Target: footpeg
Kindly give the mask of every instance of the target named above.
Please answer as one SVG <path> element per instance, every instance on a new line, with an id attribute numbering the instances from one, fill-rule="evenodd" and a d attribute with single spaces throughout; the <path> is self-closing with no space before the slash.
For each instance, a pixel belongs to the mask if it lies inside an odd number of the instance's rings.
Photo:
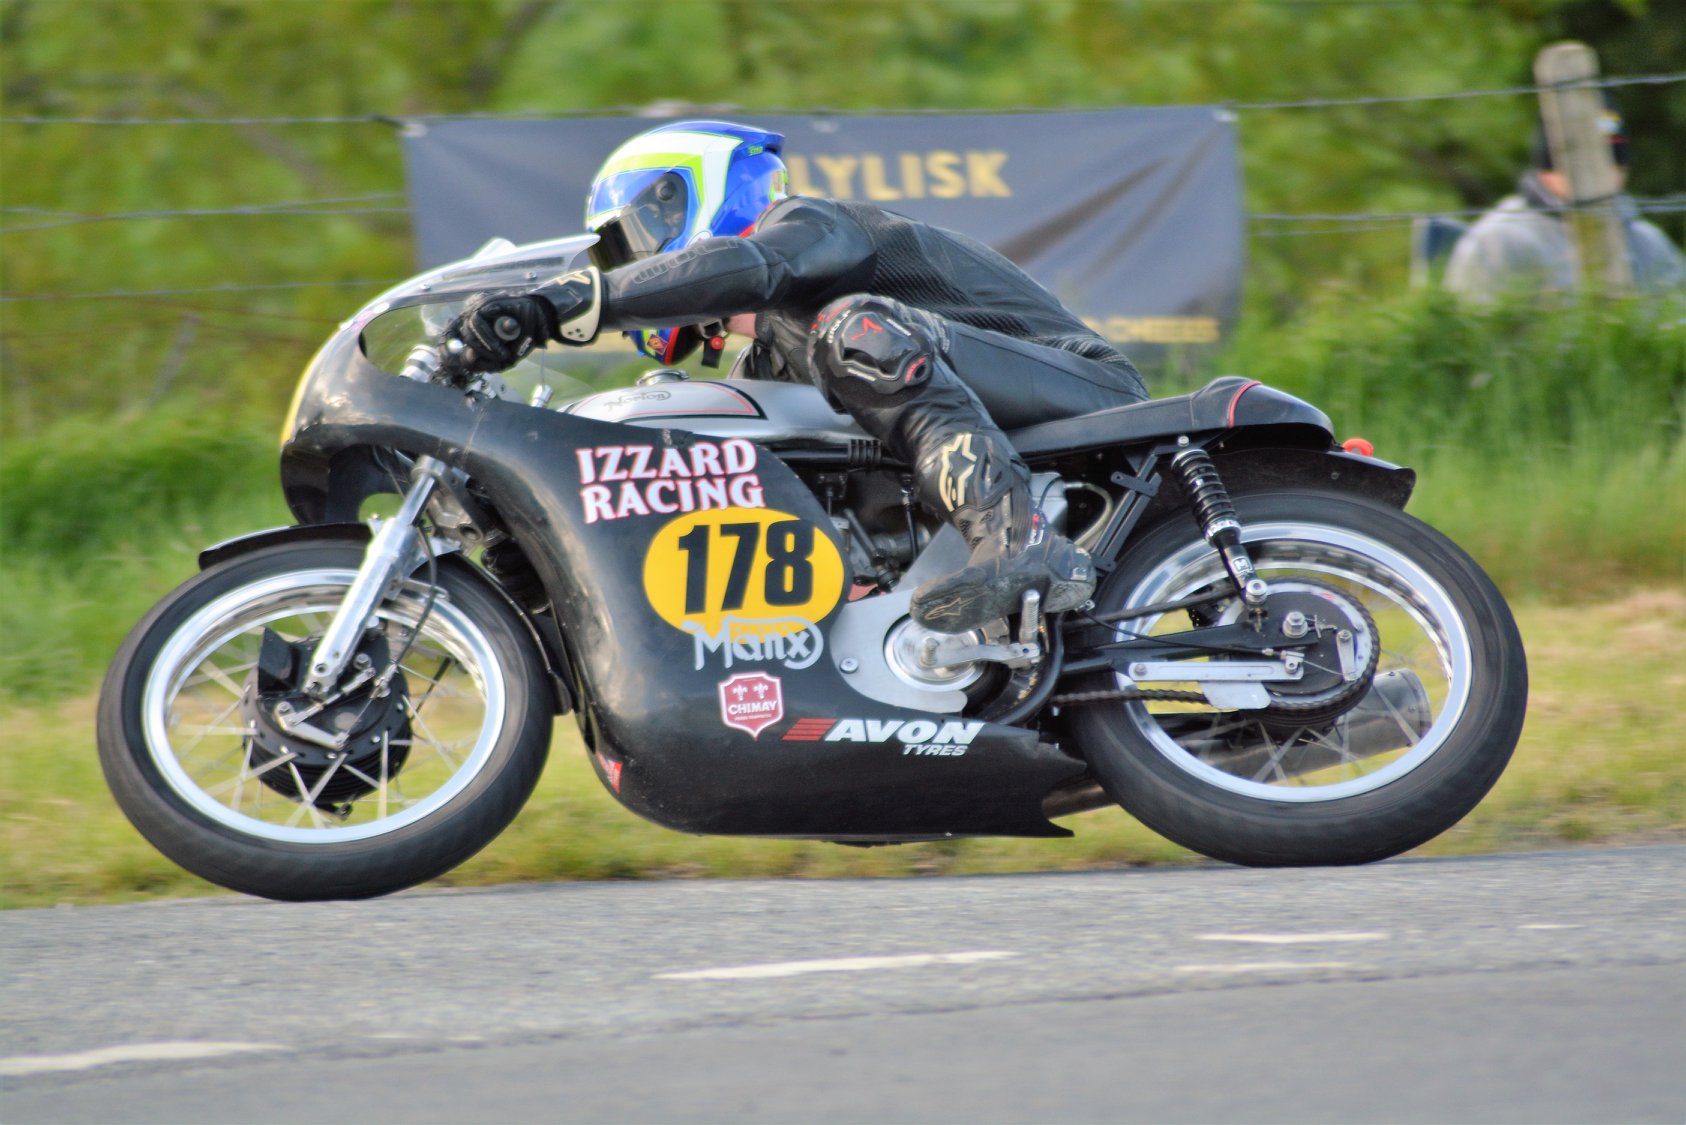
<path id="1" fill-rule="evenodd" d="M 971 643 L 966 636 L 951 636 L 944 638 L 929 636 L 922 644 L 919 655 L 919 664 L 926 669 L 937 669 L 981 661 L 1000 663 L 1012 668 L 1029 667 L 1042 661 L 1041 647 L 1034 643 Z"/>
<path id="2" fill-rule="evenodd" d="M 1040 635 L 1043 621 L 1041 596 L 1035 589 L 1025 590 L 1022 598 L 1018 640 L 1021 645 L 1037 645 Z"/>
<path id="3" fill-rule="evenodd" d="M 919 654 L 920 666 L 930 669 L 938 669 L 978 661 L 996 662 L 1015 669 L 1029 667 L 1040 663 L 1043 654 L 1039 640 L 1042 628 L 1041 596 L 1036 590 L 1027 590 L 1022 597 L 1020 621 L 1017 641 L 1012 643 L 970 643 L 969 634 L 929 636 L 922 643 Z M 986 635 L 992 632 L 1000 636 L 1006 635 L 1005 622 L 999 621 L 986 628 Z"/>

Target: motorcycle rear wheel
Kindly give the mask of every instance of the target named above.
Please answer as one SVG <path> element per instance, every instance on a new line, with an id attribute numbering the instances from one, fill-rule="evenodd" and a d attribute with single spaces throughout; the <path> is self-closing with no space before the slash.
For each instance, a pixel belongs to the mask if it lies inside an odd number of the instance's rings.
<path id="1" fill-rule="evenodd" d="M 1357 864 L 1391 857 L 1441 834 L 1474 808 L 1500 776 L 1520 735 L 1526 706 L 1527 678 L 1524 650 L 1508 605 L 1479 566 L 1445 536 L 1401 511 L 1343 493 L 1263 492 L 1235 496 L 1250 554 L 1266 581 L 1312 583 L 1364 606 L 1376 633 L 1377 687 L 1407 685 L 1419 718 L 1380 696 L 1368 718 L 1373 745 L 1360 748 L 1347 727 L 1359 716 L 1304 726 L 1256 711 L 1218 711 L 1205 704 L 1136 702 L 1077 703 L 1067 714 L 1068 730 L 1106 793 L 1145 824 L 1181 845 L 1217 859 L 1252 866 Z M 1225 571 L 1185 511 L 1147 530 L 1124 554 L 1097 594 L 1097 614 L 1162 603 L 1228 584 Z M 1190 628 L 1190 617 L 1174 613 L 1122 621 L 1110 637 L 1093 627 L 1084 634 L 1090 643 Z M 1124 678 L 1104 673 L 1081 684 L 1083 691 L 1128 687 Z M 1222 621 L 1239 614 L 1233 598 L 1215 608 Z"/>
<path id="2" fill-rule="evenodd" d="M 268 898 L 297 901 L 372 897 L 411 886 L 454 868 L 493 840 L 519 812 L 543 768 L 551 731 L 550 693 L 527 627 L 471 567 L 455 559 L 440 559 L 431 599 L 424 583 L 414 580 L 375 610 L 385 646 L 372 651 L 402 655 L 388 718 L 357 754 L 288 756 L 267 745 L 252 721 L 258 651 L 266 630 L 294 643 L 321 634 L 362 562 L 361 547 L 323 542 L 266 549 L 221 563 L 181 585 L 137 625 L 115 657 L 102 690 L 97 723 L 102 768 L 118 804 L 142 835 L 179 865 L 223 887 Z"/>

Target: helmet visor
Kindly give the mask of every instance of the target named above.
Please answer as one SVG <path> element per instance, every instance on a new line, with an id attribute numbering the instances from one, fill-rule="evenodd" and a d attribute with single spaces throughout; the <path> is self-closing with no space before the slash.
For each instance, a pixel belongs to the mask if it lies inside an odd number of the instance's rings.
<path id="1" fill-rule="evenodd" d="M 605 270 L 667 250 L 687 232 L 696 202 L 686 177 L 674 170 L 644 170 L 624 172 L 605 179 L 594 191 L 590 203 L 590 214 L 602 217 L 594 224 L 600 240 L 591 252 L 594 264 Z"/>

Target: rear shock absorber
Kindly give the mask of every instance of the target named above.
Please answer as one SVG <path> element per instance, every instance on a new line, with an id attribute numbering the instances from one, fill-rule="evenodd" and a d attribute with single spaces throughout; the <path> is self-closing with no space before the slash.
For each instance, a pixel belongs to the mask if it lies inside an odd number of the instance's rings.
<path id="1" fill-rule="evenodd" d="M 1209 454 L 1201 447 L 1188 447 L 1172 456 L 1171 465 L 1177 471 L 1190 499 L 1192 510 L 1206 540 L 1218 551 L 1231 578 L 1246 603 L 1255 610 L 1262 606 L 1268 593 L 1267 585 L 1259 576 L 1241 538 L 1241 527 L 1232 501 Z"/>

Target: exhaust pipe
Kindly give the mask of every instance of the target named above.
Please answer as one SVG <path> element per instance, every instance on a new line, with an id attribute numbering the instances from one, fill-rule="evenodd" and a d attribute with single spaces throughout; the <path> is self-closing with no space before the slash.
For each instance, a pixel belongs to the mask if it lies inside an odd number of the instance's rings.
<path id="1" fill-rule="evenodd" d="M 1043 800 L 1042 811 L 1046 818 L 1051 819 L 1115 805 L 1115 803 L 1086 771 L 1074 779 L 1063 783 L 1050 792 Z"/>
<path id="2" fill-rule="evenodd" d="M 1349 710 L 1337 718 L 1327 733 L 1313 741 L 1296 745 L 1278 755 L 1275 764 L 1290 778 L 1412 746 L 1429 729 L 1433 720 L 1432 706 L 1419 676 L 1406 668 L 1376 675 L 1365 695 Z M 1218 741 L 1204 745 L 1188 744 L 1190 750 L 1218 768 L 1240 777 L 1255 777 L 1271 763 L 1274 747 L 1254 744 L 1238 750 Z"/>

